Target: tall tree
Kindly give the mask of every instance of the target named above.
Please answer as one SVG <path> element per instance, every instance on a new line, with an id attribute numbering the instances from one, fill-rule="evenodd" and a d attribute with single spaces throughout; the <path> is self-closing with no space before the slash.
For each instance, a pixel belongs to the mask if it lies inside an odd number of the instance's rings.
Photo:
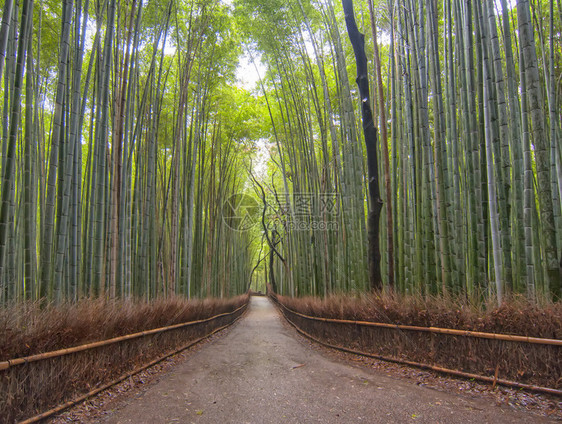
<path id="1" fill-rule="evenodd" d="M 382 139 L 381 143 L 384 169 L 385 187 L 386 200 L 385 204 L 386 214 L 386 219 L 387 245 L 386 245 L 388 260 L 388 282 L 390 287 L 394 287 L 394 253 L 393 224 L 392 191 L 390 176 L 390 169 L 388 145 L 388 134 L 387 127 L 386 108 L 384 95 L 383 80 L 379 50 L 377 38 L 377 31 L 375 19 L 375 14 L 372 0 L 368 0 L 371 27 L 373 39 L 374 59 L 376 70 L 376 80 L 378 107 L 380 118 L 379 122 Z"/>
<path id="2" fill-rule="evenodd" d="M 367 67 L 367 58 L 365 51 L 364 35 L 359 32 L 355 19 L 352 0 L 342 0 L 348 34 L 356 57 L 357 73 L 357 82 L 361 104 L 363 128 L 367 156 L 368 178 L 369 202 L 368 223 L 369 263 L 369 278 L 372 289 L 377 290 L 382 289 L 382 283 L 380 265 L 379 228 L 380 215 L 382 204 L 380 197 L 377 152 L 377 130 L 374 124 L 370 103 L 369 86 Z"/>

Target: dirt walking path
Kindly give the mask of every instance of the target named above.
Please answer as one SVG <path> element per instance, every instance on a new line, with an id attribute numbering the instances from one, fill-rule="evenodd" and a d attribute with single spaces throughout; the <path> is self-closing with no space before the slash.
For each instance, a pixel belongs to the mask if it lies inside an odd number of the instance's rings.
<path id="1" fill-rule="evenodd" d="M 409 422 L 432 423 L 514 423 L 549 422 L 543 418 L 494 406 L 487 402 L 425 388 L 329 358 L 313 350 L 297 339 L 294 331 L 282 324 L 278 313 L 266 297 L 253 297 L 248 315 L 224 337 L 204 347 L 187 360 L 161 376 L 160 381 L 130 397 L 111 411 L 106 411 L 100 422 L 113 423 L 250 423 L 254 424 L 293 423 L 402 423 Z"/>

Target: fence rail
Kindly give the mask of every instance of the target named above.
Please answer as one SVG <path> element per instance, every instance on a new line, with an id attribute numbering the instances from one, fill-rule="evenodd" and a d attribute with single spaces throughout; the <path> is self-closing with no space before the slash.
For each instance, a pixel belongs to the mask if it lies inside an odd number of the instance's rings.
<path id="1" fill-rule="evenodd" d="M 216 315 L 202 320 L 191 321 L 139 332 L 64 349 L 8 360 L 0 362 L 0 391 L 7 396 L 0 398 L 0 422 L 14 422 L 31 423 L 44 419 L 104 390 L 145 369 L 204 340 L 210 336 L 228 327 L 241 318 L 248 307 L 249 300 L 233 311 Z M 97 369 L 110 366 L 114 363 L 122 364 L 110 373 L 101 375 Z M 122 374 L 117 373 L 118 368 L 127 371 Z M 74 386 L 79 380 L 80 388 Z M 132 369 L 136 364 L 132 361 L 137 361 L 137 368 Z"/>
<path id="2" fill-rule="evenodd" d="M 547 387 L 499 378 L 498 373 L 499 366 L 495 365 L 495 372 L 493 376 L 488 376 L 421 362 L 402 357 L 402 358 L 354 349 L 341 342 L 343 346 L 328 342 L 320 337 L 311 334 L 303 329 L 303 325 L 298 325 L 295 321 L 295 317 L 307 321 L 325 324 L 329 326 L 334 324 L 360 328 L 376 328 L 384 330 L 397 330 L 402 332 L 411 331 L 419 333 L 427 333 L 478 339 L 484 339 L 505 342 L 545 346 L 544 349 L 554 349 L 559 365 L 562 352 L 558 352 L 558 347 L 562 347 L 562 340 L 493 333 L 480 332 L 433 327 L 425 327 L 405 325 L 360 321 L 335 319 L 310 316 L 293 310 L 277 300 L 276 296 L 270 296 L 279 307 L 284 317 L 299 333 L 312 340 L 327 347 L 350 353 L 387 361 L 411 366 L 466 378 L 492 383 L 495 388 L 496 384 L 540 392 L 558 396 L 562 396 L 562 391 L 557 388 Z"/>
<path id="3" fill-rule="evenodd" d="M 156 334 L 164 332 L 210 322 L 219 318 L 235 314 L 239 311 L 247 306 L 247 303 L 238 308 L 234 311 L 217 315 L 203 320 L 192 321 L 154 329 L 130 334 L 113 338 L 72 347 L 29 356 L 12 359 L 0 362 L 0 371 L 2 371 L 18 365 L 22 365 L 27 363 L 39 361 L 79 352 L 129 340 Z"/>
<path id="4" fill-rule="evenodd" d="M 329 323 L 336 323 L 354 325 L 369 327 L 375 327 L 402 330 L 426 332 L 462 336 L 497 340 L 557 346 L 562 346 L 562 340 L 556 339 L 529 337 L 527 336 L 512 335 L 496 333 L 490 333 L 474 331 L 434 327 L 426 327 L 406 325 L 364 321 L 360 321 L 335 319 L 311 316 L 300 313 L 289 308 L 276 300 L 277 303 L 290 313 L 306 319 Z"/>
<path id="5" fill-rule="evenodd" d="M 214 334 L 228 327 L 241 318 L 241 315 L 234 319 L 231 323 L 216 329 L 204 336 L 188 343 L 175 350 L 164 355 L 132 371 L 127 373 L 108 383 L 87 393 L 40 414 L 20 422 L 19 424 L 30 424 L 38 422 L 73 406 L 97 394 L 114 386 L 128 378 L 145 370 L 172 356 L 197 344 Z M 234 311 L 212 317 L 206 320 L 193 321 L 193 323 L 201 323 L 224 316 L 233 315 L 249 305 L 247 301 L 246 303 Z M 169 327 L 165 327 L 157 330 L 163 330 Z"/>

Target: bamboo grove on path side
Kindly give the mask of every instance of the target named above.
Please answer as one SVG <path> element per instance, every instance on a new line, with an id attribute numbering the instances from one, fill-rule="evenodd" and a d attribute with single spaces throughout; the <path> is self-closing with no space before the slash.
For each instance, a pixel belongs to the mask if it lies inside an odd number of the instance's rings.
<path id="1" fill-rule="evenodd" d="M 90 297 L 230 296 L 246 291 L 253 277 L 274 283 L 278 293 L 295 296 L 368 291 L 367 230 L 367 173 L 352 48 L 347 37 L 342 5 L 334 0 L 235 0 L 229 1 L 3 0 L 0 33 L 0 65 L 1 109 L 0 302 L 43 299 L 59 301 Z M 562 181 L 561 120 L 562 0 L 424 0 L 355 0 L 354 7 L 359 29 L 364 35 L 378 136 L 380 194 L 383 200 L 380 237 L 383 283 L 401 293 L 462 296 L 474 300 L 520 293 L 532 298 L 560 298 L 562 245 Z M 241 54 L 253 60 L 261 76 L 253 91 L 236 83 L 236 70 Z M 266 148 L 269 160 L 263 172 L 256 171 L 257 153 Z M 253 225 L 241 228 L 236 207 L 242 205 Z"/>
<path id="2" fill-rule="evenodd" d="M 61 3 L 5 0 L 0 35 L 3 99 L 2 203 L 0 229 L 0 300 L 47 298 L 56 301 L 92 296 L 153 298 L 173 294 L 192 296 L 230 296 L 246 291 L 251 259 L 248 234 L 227 230 L 221 219 L 221 199 L 240 190 L 244 182 L 237 169 L 243 159 L 240 142 L 228 114 L 235 91 L 228 91 L 225 82 L 234 71 L 232 30 L 225 9 L 216 2 L 169 2 L 65 0 Z M 178 46 L 173 53 L 166 52 L 166 46 Z"/>
<path id="3" fill-rule="evenodd" d="M 518 293 L 531 297 L 558 299 L 561 294 L 562 237 L 561 200 L 562 187 L 560 107 L 562 9 L 559 1 L 453 1 L 354 1 L 355 14 L 367 45 L 378 124 L 381 192 L 384 201 L 380 240 L 383 257 L 383 281 L 401 293 L 454 295 L 476 300 L 492 296 L 501 301 L 507 294 Z M 282 294 L 320 294 L 365 288 L 365 275 L 355 274 L 366 269 L 366 167 L 360 134 L 359 101 L 352 79 L 355 73 L 351 47 L 347 40 L 341 5 L 330 1 L 259 2 L 247 0 L 245 12 L 260 21 L 249 29 L 268 68 L 267 95 L 280 106 L 272 118 L 277 128 L 278 164 L 283 186 L 293 193 L 338 193 L 340 226 L 334 231 L 286 232 L 277 266 Z M 284 28 L 271 34 L 258 31 L 265 27 Z M 377 32 L 384 42 L 373 47 Z M 315 219 L 325 219 L 316 210 Z"/>

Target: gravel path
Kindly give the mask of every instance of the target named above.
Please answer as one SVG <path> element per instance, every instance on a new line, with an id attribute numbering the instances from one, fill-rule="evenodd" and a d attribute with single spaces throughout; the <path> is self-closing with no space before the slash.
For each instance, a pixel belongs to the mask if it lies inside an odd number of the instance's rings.
<path id="1" fill-rule="evenodd" d="M 105 411 L 102 423 L 250 423 L 254 424 L 285 423 L 399 423 L 409 422 L 436 423 L 513 423 L 550 422 L 544 418 L 495 406 L 481 400 L 441 392 L 396 379 L 359 367 L 328 358 L 313 350 L 297 339 L 294 331 L 281 324 L 279 314 L 266 297 L 253 297 L 248 314 L 230 333 L 205 347 L 161 377 L 159 382 L 125 400 L 111 411 Z"/>

